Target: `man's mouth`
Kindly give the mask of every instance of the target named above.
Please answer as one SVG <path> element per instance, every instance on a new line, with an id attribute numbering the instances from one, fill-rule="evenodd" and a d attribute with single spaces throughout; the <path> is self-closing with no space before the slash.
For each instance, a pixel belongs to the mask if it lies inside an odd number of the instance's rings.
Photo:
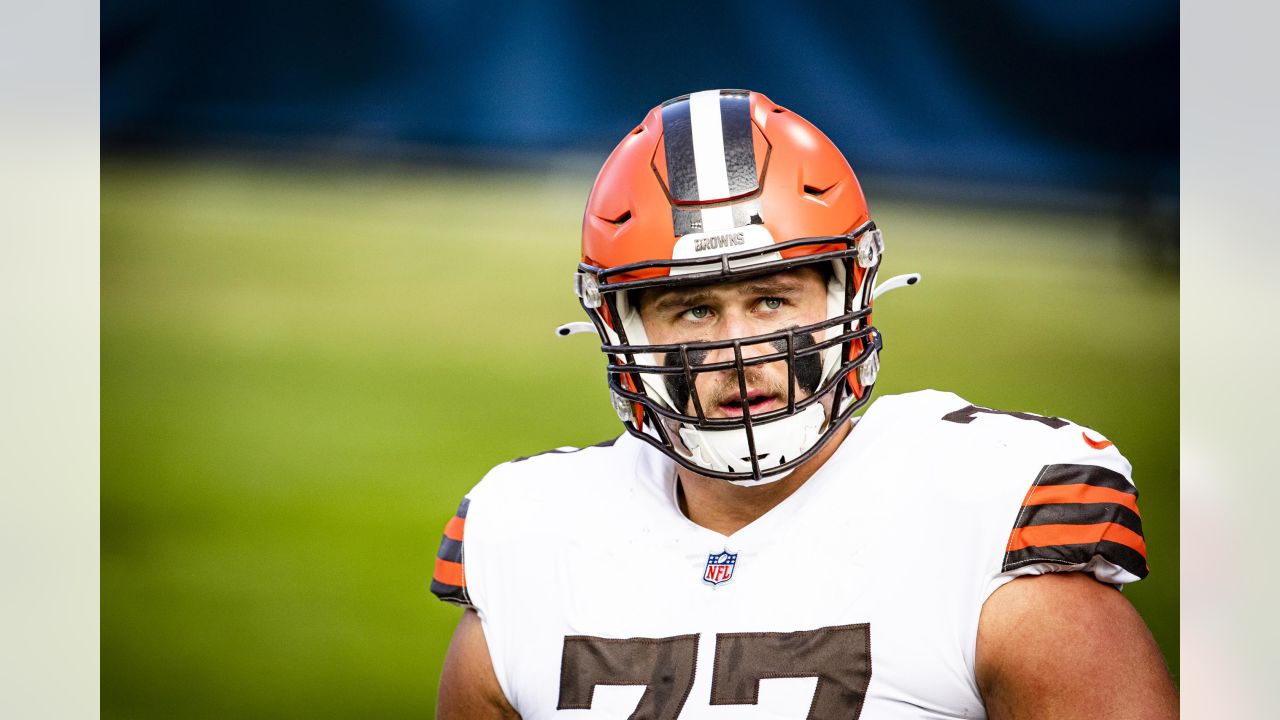
<path id="1" fill-rule="evenodd" d="M 745 405 L 753 416 L 776 409 L 781 406 L 781 402 L 775 394 L 759 391 L 749 391 L 747 397 Z M 744 404 L 740 398 L 736 397 L 734 399 L 722 403 L 718 406 L 727 417 L 741 417 L 744 413 Z"/>

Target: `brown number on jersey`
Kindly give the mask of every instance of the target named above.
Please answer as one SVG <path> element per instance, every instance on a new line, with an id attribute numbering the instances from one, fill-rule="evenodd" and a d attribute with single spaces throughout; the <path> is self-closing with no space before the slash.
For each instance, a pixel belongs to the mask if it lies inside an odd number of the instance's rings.
<path id="1" fill-rule="evenodd" d="M 868 623 L 785 633 L 727 633 L 717 634 L 710 705 L 757 705 L 761 681 L 767 678 L 818 678 L 806 720 L 858 720 L 871 678 L 870 632 Z M 695 679 L 698 635 L 687 635 L 664 638 L 611 639 L 587 636 L 568 636 L 564 640 L 558 709 L 590 709 L 596 685 L 642 685 L 646 688 L 629 720 L 676 720 L 687 699 Z"/>

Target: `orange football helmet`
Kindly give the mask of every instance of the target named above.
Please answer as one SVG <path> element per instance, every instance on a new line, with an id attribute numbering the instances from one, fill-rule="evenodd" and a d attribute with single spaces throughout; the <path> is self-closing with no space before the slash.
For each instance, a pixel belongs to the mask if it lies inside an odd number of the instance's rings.
<path id="1" fill-rule="evenodd" d="M 878 369 L 879 335 L 871 324 L 871 290 L 884 246 L 856 177 L 837 147 L 813 125 L 759 93 L 737 90 L 711 90 L 671 99 L 652 109 L 641 124 L 624 137 L 603 165 L 588 200 L 583 223 L 581 263 L 575 277 L 575 291 L 600 336 L 614 404 L 628 431 L 697 473 L 744 485 L 777 480 L 811 457 L 869 399 Z M 828 284 L 828 317 L 820 323 L 745 338 L 666 345 L 649 344 L 630 292 L 660 286 L 731 282 L 805 265 L 820 267 Z M 746 368 L 770 362 L 786 362 L 788 383 L 786 407 L 753 416 L 747 405 Z M 698 373 L 736 370 L 744 408 L 742 417 L 708 418 L 694 387 Z M 734 356 L 732 361 L 703 363 L 712 350 Z M 742 348 L 758 344 L 765 351 L 746 358 Z"/>

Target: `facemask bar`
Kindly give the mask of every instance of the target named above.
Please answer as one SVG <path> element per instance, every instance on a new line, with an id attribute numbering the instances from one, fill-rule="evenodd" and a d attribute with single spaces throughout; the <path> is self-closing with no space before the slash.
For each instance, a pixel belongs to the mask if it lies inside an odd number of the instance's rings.
<path id="1" fill-rule="evenodd" d="M 662 345 L 603 345 L 601 350 L 613 356 L 628 354 L 662 356 L 679 354 L 679 365 L 656 365 L 612 362 L 607 365 L 611 389 L 622 397 L 637 402 L 649 400 L 648 396 L 625 387 L 617 378 L 626 373 L 658 376 L 681 375 L 687 384 L 694 413 L 689 414 L 678 408 L 666 408 L 656 404 L 649 410 L 666 418 L 702 429 L 729 429 L 739 427 L 742 423 L 736 418 L 707 418 L 694 381 L 699 374 L 732 370 L 745 382 L 746 368 L 777 362 L 787 362 L 787 406 L 761 415 L 756 420 L 762 422 L 793 414 L 818 400 L 820 396 L 828 392 L 846 369 L 843 365 L 828 379 L 813 390 L 810 396 L 801 400 L 796 399 L 798 357 L 820 356 L 826 350 L 837 345 L 845 346 L 853 340 L 869 340 L 874 331 L 872 326 L 846 330 L 830 338 L 815 342 L 798 350 L 796 336 L 813 336 L 831 327 L 842 326 L 850 327 L 870 314 L 869 307 L 807 326 L 798 326 L 762 335 L 725 340 Z M 776 341 L 785 341 L 785 350 L 743 359 L 742 347 L 756 345 L 773 345 Z M 735 359 L 708 363 L 694 363 L 689 354 L 711 353 L 720 350 L 733 350 Z"/>
<path id="2" fill-rule="evenodd" d="M 730 481 L 759 480 L 763 477 L 756 460 L 754 429 L 748 414 L 744 412 L 745 427 L 752 452 L 752 472 L 724 472 L 711 469 L 698 464 L 678 452 L 673 452 L 662 422 L 653 423 L 660 431 L 662 437 L 655 437 L 637 428 L 634 422 L 628 421 L 624 423 L 629 433 L 661 451 L 682 467 L 703 476 Z M 863 386 L 863 392 L 860 398 L 853 399 L 842 411 L 836 412 L 839 403 L 834 404 L 832 411 L 833 417 L 817 441 L 805 452 L 773 469 L 770 474 L 780 474 L 789 472 L 814 457 L 846 422 L 868 402 L 873 393 L 874 384 Z M 872 349 L 878 350 L 880 346 L 879 334 L 874 336 L 874 345 L 856 359 L 845 364 L 851 370 L 859 364 Z M 837 385 L 837 394 L 842 385 Z M 646 404 L 650 409 L 654 406 Z"/>

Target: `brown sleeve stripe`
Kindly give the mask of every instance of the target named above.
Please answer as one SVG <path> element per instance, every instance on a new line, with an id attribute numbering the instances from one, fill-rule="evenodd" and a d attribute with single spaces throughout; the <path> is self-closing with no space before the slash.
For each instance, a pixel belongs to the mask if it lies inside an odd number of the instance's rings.
<path id="1" fill-rule="evenodd" d="M 1010 536 L 1007 551 L 1015 551 L 1030 547 L 1046 547 L 1060 545 L 1094 544 L 1104 541 L 1126 545 L 1145 557 L 1145 541 L 1141 535 L 1116 523 L 1107 522 L 1087 525 L 1064 524 L 1054 525 L 1039 525 L 1014 529 Z"/>
<path id="2" fill-rule="evenodd" d="M 1007 572 L 1025 565 L 1047 563 L 1052 564 L 1077 565 L 1089 562 L 1093 557 L 1098 556 L 1140 578 L 1146 577 L 1148 573 L 1145 558 L 1127 545 L 1103 541 L 1095 544 L 1077 545 L 1065 545 L 1046 547 L 1030 547 L 1007 553 L 1002 571 Z"/>
<path id="3" fill-rule="evenodd" d="M 472 607 L 466 583 L 464 561 L 464 542 L 465 520 L 469 506 L 469 498 L 464 498 L 461 503 L 455 516 L 448 521 L 437 553 L 431 585 L 431 592 L 444 601 L 469 607 Z"/>
<path id="4" fill-rule="evenodd" d="M 1044 466 L 1025 498 L 1007 543 L 1003 571 L 1039 562 L 1074 565 L 1089 563 L 1096 555 L 1138 577 L 1147 576 L 1146 549 L 1137 502 L 1137 491 L 1123 474 L 1095 465 L 1059 464 Z"/>
<path id="5" fill-rule="evenodd" d="M 1017 519 L 1017 527 L 1066 524 L 1081 525 L 1115 522 L 1140 535 L 1142 534 L 1141 518 L 1136 511 L 1125 505 L 1110 503 L 1061 503 L 1025 506 Z"/>
<path id="6" fill-rule="evenodd" d="M 1118 472 L 1097 465 L 1081 464 L 1056 464 L 1044 466 L 1037 482 L 1038 486 L 1088 485 L 1100 488 L 1105 488 L 1133 495 L 1138 494 L 1131 482 Z"/>
<path id="7" fill-rule="evenodd" d="M 1138 515 L 1138 510 L 1136 494 L 1125 493 L 1111 489 L 1080 484 L 1082 485 L 1050 486 L 1034 486 L 1024 499 L 1023 505 L 1029 507 L 1050 504 L 1069 504 L 1102 503 L 1119 505 Z"/>
<path id="8" fill-rule="evenodd" d="M 466 607 L 474 607 L 471 601 L 466 587 L 446 584 L 434 579 L 431 581 L 431 591 L 436 597 L 442 601 Z"/>
<path id="9" fill-rule="evenodd" d="M 440 547 L 437 553 L 437 558 L 447 560 L 451 562 L 459 563 L 463 563 L 463 542 L 454 540 L 445 536 L 442 540 Z"/>

